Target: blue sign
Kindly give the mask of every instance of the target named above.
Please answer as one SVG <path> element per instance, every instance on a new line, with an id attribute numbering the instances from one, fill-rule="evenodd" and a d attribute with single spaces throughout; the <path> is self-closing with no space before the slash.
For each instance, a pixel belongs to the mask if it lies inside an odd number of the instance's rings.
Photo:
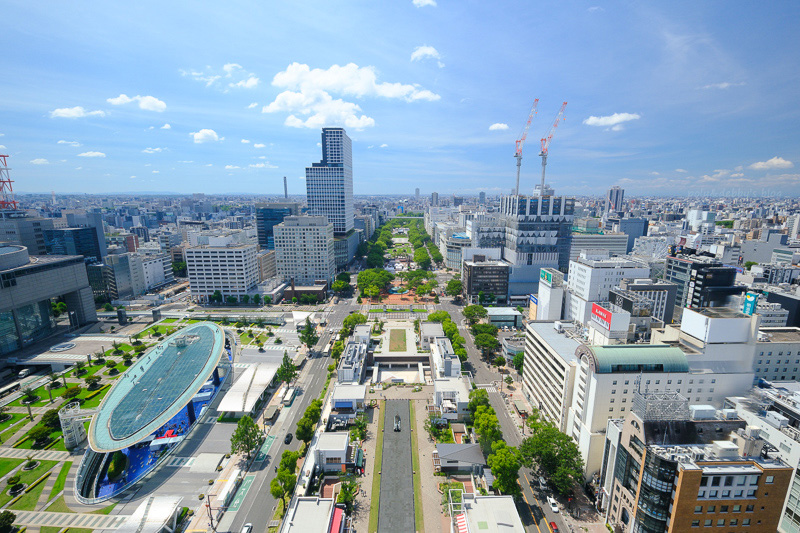
<path id="1" fill-rule="evenodd" d="M 530 302 L 533 304 L 538 305 L 538 299 L 536 295 L 532 294 L 530 296 Z"/>

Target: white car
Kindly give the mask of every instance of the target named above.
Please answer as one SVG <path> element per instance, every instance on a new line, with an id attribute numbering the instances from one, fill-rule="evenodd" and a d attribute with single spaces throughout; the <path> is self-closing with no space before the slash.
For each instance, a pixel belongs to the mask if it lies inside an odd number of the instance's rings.
<path id="1" fill-rule="evenodd" d="M 27 377 L 30 373 L 30 369 L 26 369 L 28 368 L 21 370 L 18 374 L 18 378 L 21 379 Z"/>
<path id="2" fill-rule="evenodd" d="M 552 511 L 552 512 L 557 513 L 559 512 L 559 509 L 557 501 L 552 497 L 547 496 L 547 502 L 550 507 Z"/>

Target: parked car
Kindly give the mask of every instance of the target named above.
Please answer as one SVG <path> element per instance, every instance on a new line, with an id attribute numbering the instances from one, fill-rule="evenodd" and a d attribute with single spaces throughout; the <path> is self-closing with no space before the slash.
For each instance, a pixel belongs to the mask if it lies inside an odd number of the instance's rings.
<path id="1" fill-rule="evenodd" d="M 241 533 L 251 533 L 253 528 L 252 524 L 250 523 L 248 523 L 244 525 L 241 531 Z"/>
<path id="2" fill-rule="evenodd" d="M 557 501 L 552 497 L 547 496 L 547 502 L 551 509 L 554 513 L 558 513 L 559 509 Z"/>
<path id="3" fill-rule="evenodd" d="M 25 368 L 18 373 L 18 378 L 22 379 L 23 378 L 27 377 L 30 373 L 30 369 L 26 368 Z"/>
<path id="4" fill-rule="evenodd" d="M 545 479 L 541 476 L 539 476 L 538 480 L 539 486 L 541 490 L 546 490 L 547 488 L 547 484 Z"/>
<path id="5" fill-rule="evenodd" d="M 550 522 L 549 525 L 550 528 L 552 533 L 559 533 L 559 530 L 555 522 Z"/>
<path id="6" fill-rule="evenodd" d="M 289 444 L 292 442 L 293 438 L 293 437 L 292 433 L 288 433 L 285 438 L 284 441 L 284 443 L 288 445 Z"/>

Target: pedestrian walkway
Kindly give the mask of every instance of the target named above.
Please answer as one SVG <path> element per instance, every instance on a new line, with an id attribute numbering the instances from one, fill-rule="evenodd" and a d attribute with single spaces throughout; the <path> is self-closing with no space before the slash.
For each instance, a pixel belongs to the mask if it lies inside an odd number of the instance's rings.
<path id="1" fill-rule="evenodd" d="M 58 475 L 51 475 L 46 479 L 44 488 L 41 492 L 36 504 L 36 510 L 42 511 L 50 499 L 52 490 L 57 480 Z M 64 462 L 59 462 L 52 470 L 53 473 L 60 473 Z"/>
<path id="2" fill-rule="evenodd" d="M 127 516 L 121 515 L 105 515 L 85 513 L 62 513 L 31 511 L 14 511 L 16 517 L 14 524 L 20 526 L 46 526 L 62 528 L 81 528 L 97 530 L 106 529 L 117 529 L 127 518 Z"/>
<path id="3" fill-rule="evenodd" d="M 163 466 L 170 467 L 178 467 L 176 468 L 185 467 L 189 467 L 193 465 L 195 461 L 196 457 L 171 457 Z"/>
<path id="4" fill-rule="evenodd" d="M 0 447 L 0 457 L 7 458 L 26 458 L 31 455 L 36 460 L 42 460 L 61 461 L 68 460 L 71 456 L 70 452 L 66 451 L 52 450 L 40 450 L 20 449 Z"/>

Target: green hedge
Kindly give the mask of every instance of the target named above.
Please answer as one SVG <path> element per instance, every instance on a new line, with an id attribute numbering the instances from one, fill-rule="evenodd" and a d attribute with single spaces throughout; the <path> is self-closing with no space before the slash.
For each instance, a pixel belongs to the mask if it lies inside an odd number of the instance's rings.
<path id="1" fill-rule="evenodd" d="M 105 390 L 106 388 L 110 387 L 110 384 L 106 384 L 101 387 L 101 388 L 86 395 L 83 399 L 85 401 L 89 400 L 95 397 Z"/>

